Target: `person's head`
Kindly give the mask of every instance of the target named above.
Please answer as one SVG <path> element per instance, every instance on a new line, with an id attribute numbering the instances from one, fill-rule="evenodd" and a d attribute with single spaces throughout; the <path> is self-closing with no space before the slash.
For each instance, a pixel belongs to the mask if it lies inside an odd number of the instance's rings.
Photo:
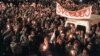
<path id="1" fill-rule="evenodd" d="M 80 35 L 80 31 L 78 29 L 75 33 L 78 35 Z"/>
<path id="2" fill-rule="evenodd" d="M 85 34 L 84 38 L 85 36 L 85 39 L 87 39 L 89 38 L 89 34 Z"/>
<path id="3" fill-rule="evenodd" d="M 35 36 L 33 35 L 35 35 L 35 31 L 31 31 L 31 35 Z"/>
<path id="4" fill-rule="evenodd" d="M 57 35 L 56 42 L 61 45 L 62 43 L 62 39 L 60 35 L 58 37 Z"/>
<path id="5" fill-rule="evenodd" d="M 58 31 L 59 31 L 63 28 L 61 26 L 58 26 Z"/>
<path id="6" fill-rule="evenodd" d="M 70 52 L 70 56 L 76 56 L 76 52 L 75 49 L 71 49 Z"/>
<path id="7" fill-rule="evenodd" d="M 48 28 L 49 27 L 48 23 L 45 23 L 45 28 Z"/>
<path id="8" fill-rule="evenodd" d="M 8 29 L 9 31 L 11 27 L 10 24 L 6 24 L 7 31 Z"/>
<path id="9" fill-rule="evenodd" d="M 83 49 L 82 54 L 82 56 L 88 56 L 88 51 L 85 49 Z"/>
<path id="10" fill-rule="evenodd" d="M 92 26 L 91 29 L 92 33 L 93 32 L 96 30 L 94 26 Z"/>
<path id="11" fill-rule="evenodd" d="M 75 24 L 71 23 L 70 22 L 70 27 L 73 28 L 75 28 Z"/>
<path id="12" fill-rule="evenodd" d="M 74 38 L 74 34 L 72 33 L 68 33 L 68 40 L 70 40 Z"/>
<path id="13" fill-rule="evenodd" d="M 29 18 L 27 18 L 27 19 L 27 20 L 29 24 L 31 19 Z"/>
<path id="14" fill-rule="evenodd" d="M 96 31 L 99 32 L 100 31 L 100 27 L 98 26 L 97 25 Z"/>
<path id="15" fill-rule="evenodd" d="M 44 44 L 48 44 L 49 42 L 49 37 L 47 36 L 45 36 L 44 40 Z"/>
<path id="16" fill-rule="evenodd" d="M 75 40 L 74 43 L 73 48 L 76 49 L 77 49 L 79 45 L 79 41 Z"/>
<path id="17" fill-rule="evenodd" d="M 71 47 L 71 42 L 70 42 L 65 46 L 67 47 Z"/>
<path id="18" fill-rule="evenodd" d="M 89 43 L 87 46 L 87 49 L 90 50 L 92 49 L 92 44 Z"/>
<path id="19" fill-rule="evenodd" d="M 19 24 L 18 26 L 17 24 L 13 26 L 14 32 L 17 32 L 19 29 Z"/>
<path id="20" fill-rule="evenodd" d="M 55 28 L 55 24 L 53 23 L 51 23 L 50 28 L 53 29 Z"/>

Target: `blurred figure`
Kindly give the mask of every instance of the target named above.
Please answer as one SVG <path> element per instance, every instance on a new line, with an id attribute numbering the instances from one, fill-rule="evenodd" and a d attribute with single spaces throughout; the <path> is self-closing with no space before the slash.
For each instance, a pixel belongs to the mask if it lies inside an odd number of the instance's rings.
<path id="1" fill-rule="evenodd" d="M 71 49 L 70 52 L 70 56 L 77 56 L 76 53 L 77 52 L 73 49 Z"/>
<path id="2" fill-rule="evenodd" d="M 43 39 L 45 40 L 43 42 L 40 46 L 40 48 L 41 56 L 52 56 L 51 48 L 53 47 L 50 46 L 49 39 L 47 36 Z"/>

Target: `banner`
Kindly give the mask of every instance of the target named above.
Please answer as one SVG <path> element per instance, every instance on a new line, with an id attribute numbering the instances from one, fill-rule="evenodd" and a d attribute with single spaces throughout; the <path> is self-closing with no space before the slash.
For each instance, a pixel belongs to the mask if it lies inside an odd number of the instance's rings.
<path id="1" fill-rule="evenodd" d="M 74 11 L 70 11 L 64 8 L 58 3 L 56 5 L 56 14 L 57 14 L 64 17 L 77 19 L 89 19 L 91 16 L 92 9 L 91 11 L 92 7 L 93 6 L 86 7 L 82 9 Z"/>

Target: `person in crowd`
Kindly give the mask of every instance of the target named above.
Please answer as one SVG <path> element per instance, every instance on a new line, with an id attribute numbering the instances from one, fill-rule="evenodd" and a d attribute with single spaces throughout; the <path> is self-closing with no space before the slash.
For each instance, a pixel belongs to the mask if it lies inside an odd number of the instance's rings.
<path id="1" fill-rule="evenodd" d="M 49 41 L 49 38 L 46 36 L 44 39 L 43 43 L 40 45 L 40 48 L 41 56 L 53 56 L 51 50 L 52 46 L 51 48 Z"/>
<path id="2" fill-rule="evenodd" d="M 82 53 L 78 56 L 89 56 L 89 54 L 87 50 L 87 49 L 84 48 L 82 51 Z"/>

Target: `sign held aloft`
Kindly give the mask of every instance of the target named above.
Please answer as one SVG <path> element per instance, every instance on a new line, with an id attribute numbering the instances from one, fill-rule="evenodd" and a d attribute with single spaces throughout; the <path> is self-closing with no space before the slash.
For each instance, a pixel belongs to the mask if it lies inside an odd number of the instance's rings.
<path id="1" fill-rule="evenodd" d="M 64 8 L 58 3 L 56 5 L 56 14 L 57 14 L 64 17 L 77 19 L 89 19 L 91 16 L 92 10 L 92 6 L 86 7 L 82 9 L 74 11 L 71 11 Z"/>

